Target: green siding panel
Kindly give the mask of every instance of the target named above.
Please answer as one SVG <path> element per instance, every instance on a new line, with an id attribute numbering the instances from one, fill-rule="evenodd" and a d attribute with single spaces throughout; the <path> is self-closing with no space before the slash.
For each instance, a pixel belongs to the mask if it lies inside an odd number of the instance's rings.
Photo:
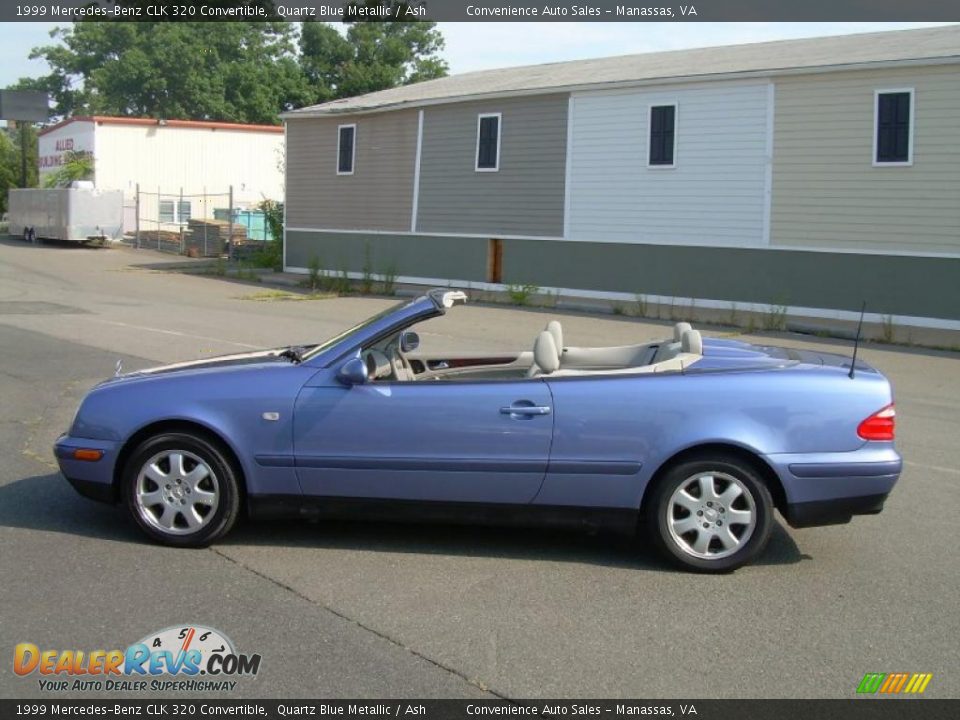
<path id="1" fill-rule="evenodd" d="M 503 283 L 573 289 L 633 293 L 723 301 L 857 311 L 865 299 L 869 312 L 960 320 L 960 258 L 936 258 L 759 249 L 745 249 L 537 240 L 503 240 Z M 362 270 L 365 246 L 369 244 L 377 273 L 393 260 L 399 275 L 466 282 L 485 282 L 488 244 L 484 238 L 311 233 L 288 232 L 287 266 L 306 267 L 315 253 L 328 269 Z"/>
<path id="2" fill-rule="evenodd" d="M 362 272 L 368 246 L 374 272 L 380 274 L 390 268 L 399 275 L 478 282 L 485 280 L 488 241 L 484 239 L 382 234 L 340 233 L 319 233 L 287 231 L 286 263 L 288 267 L 307 268 L 314 254 L 326 270 Z"/>

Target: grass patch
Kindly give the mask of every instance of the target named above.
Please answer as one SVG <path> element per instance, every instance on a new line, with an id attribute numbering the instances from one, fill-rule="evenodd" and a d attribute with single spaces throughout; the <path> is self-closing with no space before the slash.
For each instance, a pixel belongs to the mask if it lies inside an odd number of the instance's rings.
<path id="1" fill-rule="evenodd" d="M 250 301 L 267 302 L 278 301 L 302 301 L 328 299 L 336 297 L 336 295 L 331 293 L 296 293 L 279 290 L 268 290 L 241 296 L 238 299 Z"/>
<path id="2" fill-rule="evenodd" d="M 769 305 L 763 319 L 763 329 L 769 331 L 783 331 L 786 327 L 787 306 L 783 304 L 777 304 L 775 305 Z"/>
<path id="3" fill-rule="evenodd" d="M 888 344 L 893 344 L 895 341 L 896 330 L 892 316 L 890 314 L 883 316 L 881 323 L 881 341 Z"/>
<path id="4" fill-rule="evenodd" d="M 530 305 L 532 296 L 540 290 L 539 286 L 531 284 L 508 284 L 506 287 L 506 292 L 511 304 L 522 306 L 526 306 Z"/>

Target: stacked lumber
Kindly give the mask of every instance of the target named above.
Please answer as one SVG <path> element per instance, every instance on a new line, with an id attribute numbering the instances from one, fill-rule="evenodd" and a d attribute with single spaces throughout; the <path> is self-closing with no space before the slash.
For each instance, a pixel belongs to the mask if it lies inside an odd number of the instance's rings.
<path id="1" fill-rule="evenodd" d="M 176 231 L 156 230 L 141 230 L 139 234 L 140 247 L 149 248 L 154 248 L 165 251 L 179 253 L 181 246 L 181 237 L 180 233 Z"/>
<path id="2" fill-rule="evenodd" d="M 230 230 L 230 222 L 223 220 L 200 218 L 188 220 L 188 230 L 185 235 L 185 252 L 194 256 L 200 256 L 213 257 L 222 255 L 225 251 L 228 241 L 234 247 L 245 244 L 247 240 L 247 230 L 245 226 L 238 223 L 233 224 L 232 234 Z"/>

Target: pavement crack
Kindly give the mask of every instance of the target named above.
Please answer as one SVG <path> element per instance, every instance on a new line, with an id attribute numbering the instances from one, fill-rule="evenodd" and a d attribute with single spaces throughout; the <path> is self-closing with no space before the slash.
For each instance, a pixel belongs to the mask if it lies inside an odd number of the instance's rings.
<path id="1" fill-rule="evenodd" d="M 407 645 L 400 640 L 382 631 L 372 627 L 324 603 L 310 597 L 290 585 L 271 577 L 215 548 L 208 548 L 215 554 L 239 567 L 304 600 L 365 631 L 370 633 L 439 669 L 455 676 L 485 693 L 492 695 L 496 698 L 512 702 L 511 698 L 491 689 L 483 682 L 470 677 L 455 668 L 449 666 Z"/>

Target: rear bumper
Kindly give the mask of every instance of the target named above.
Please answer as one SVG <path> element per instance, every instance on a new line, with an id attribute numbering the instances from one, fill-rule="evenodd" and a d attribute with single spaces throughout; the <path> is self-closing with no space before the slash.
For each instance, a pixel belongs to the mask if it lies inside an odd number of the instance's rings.
<path id="1" fill-rule="evenodd" d="M 843 498 L 834 500 L 818 501 L 788 504 L 783 513 L 789 524 L 795 528 L 801 528 L 849 523 L 854 515 L 867 515 L 881 513 L 888 494 L 881 494 Z"/>
<path id="2" fill-rule="evenodd" d="M 796 454 L 773 454 L 766 457 L 782 479 L 787 503 L 780 510 L 790 525 L 797 528 L 848 523 L 853 516 L 876 514 L 882 511 L 885 501 L 899 478 L 903 462 L 891 443 L 867 443 L 859 450 L 844 453 Z"/>
<path id="3" fill-rule="evenodd" d="M 119 445 L 111 441 L 95 440 L 83 438 L 73 438 L 65 434 L 56 439 L 53 450 L 62 474 L 80 495 L 100 502 L 115 503 L 118 499 L 116 489 L 113 483 L 113 472 Z M 97 461 L 76 460 L 73 455 L 76 449 L 100 450 L 103 456 Z"/>

